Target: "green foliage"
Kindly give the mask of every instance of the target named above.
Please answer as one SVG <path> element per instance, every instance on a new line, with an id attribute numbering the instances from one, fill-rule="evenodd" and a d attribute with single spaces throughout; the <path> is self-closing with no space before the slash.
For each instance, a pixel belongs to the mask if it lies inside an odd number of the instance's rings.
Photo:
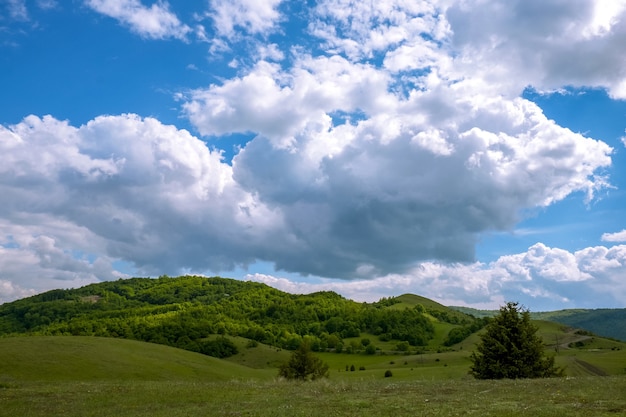
<path id="1" fill-rule="evenodd" d="M 461 342 L 474 333 L 481 329 L 489 322 L 489 318 L 484 318 L 478 319 L 469 324 L 464 325 L 460 327 L 456 327 L 450 330 L 443 343 L 444 345 L 448 347 Z"/>
<path id="2" fill-rule="evenodd" d="M 225 337 L 220 337 L 213 340 L 204 341 L 199 344 L 199 352 L 209 356 L 220 358 L 225 358 L 229 357 L 238 353 L 238 350 L 235 344 L 229 339 Z"/>
<path id="3" fill-rule="evenodd" d="M 310 346 L 303 342 L 298 349 L 294 351 L 289 361 L 279 367 L 279 376 L 289 379 L 306 380 L 313 380 L 328 377 L 329 371 L 328 372 L 329 366 L 325 363 L 311 351 Z"/>
<path id="4" fill-rule="evenodd" d="M 362 333 L 378 336 L 380 340 L 408 343 L 412 346 L 426 346 L 435 334 L 431 310 L 439 309 L 437 314 L 443 318 L 457 316 L 443 311 L 444 307 L 421 297 L 402 296 L 402 301 L 392 298 L 371 304 L 348 300 L 333 292 L 321 292 L 305 295 L 288 294 L 263 284 L 216 277 L 181 276 L 176 278 L 164 276 L 155 279 L 136 278 L 92 284 L 79 289 L 55 290 L 17 301 L 0 305 L 0 335 L 17 334 L 99 336 L 132 339 L 178 347 L 197 352 L 223 351 L 205 343 L 208 336 L 219 335 L 244 338 L 283 349 L 295 350 L 305 339 L 314 351 L 357 352 L 369 343 L 369 339 L 360 339 Z M 357 343 L 344 342 L 344 338 L 356 339 Z M 464 318 L 454 321 L 473 320 L 468 315 Z M 425 308 L 415 308 L 416 300 Z"/>
<path id="5" fill-rule="evenodd" d="M 406 352 L 409 350 L 409 346 L 408 342 L 404 341 L 397 344 L 396 347 L 397 350 L 402 352 Z"/>
<path id="6" fill-rule="evenodd" d="M 563 372 L 554 366 L 554 357 L 545 357 L 543 343 L 540 337 L 536 334 L 538 329 L 530 321 L 530 315 L 528 311 L 518 307 L 517 303 L 509 302 L 506 306 L 502 307 L 498 315 L 493 318 L 486 327 L 485 333 L 481 335 L 481 340 L 476 349 L 469 357 L 473 363 L 469 371 L 476 379 L 497 379 L 538 378 L 556 376 Z"/>

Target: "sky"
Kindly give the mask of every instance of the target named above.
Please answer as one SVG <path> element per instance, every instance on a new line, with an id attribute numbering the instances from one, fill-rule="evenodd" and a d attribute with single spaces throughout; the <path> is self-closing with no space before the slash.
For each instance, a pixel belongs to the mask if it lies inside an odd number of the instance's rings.
<path id="1" fill-rule="evenodd" d="M 0 304 L 55 288 L 71 288 L 124 277 L 196 274 L 252 280 L 294 293 L 331 290 L 361 302 L 412 292 L 447 304 L 493 309 L 513 300 L 535 312 L 571 308 L 626 308 L 626 0 L 208 0 L 198 1 L 100 0 L 0 0 Z"/>

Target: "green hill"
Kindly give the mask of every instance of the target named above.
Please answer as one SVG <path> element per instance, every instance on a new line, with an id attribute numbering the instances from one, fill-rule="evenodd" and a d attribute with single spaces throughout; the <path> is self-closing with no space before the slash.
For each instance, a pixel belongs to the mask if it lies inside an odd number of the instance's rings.
<path id="1" fill-rule="evenodd" d="M 5 337 L 0 339 L 0 383 L 31 381 L 94 381 L 117 380 L 152 381 L 225 381 L 235 378 L 263 378 L 270 374 L 254 370 L 250 368 L 196 353 L 161 345 L 120 339 L 88 337 L 33 336 L 27 337 Z"/>
<path id="2" fill-rule="evenodd" d="M 549 312 L 542 312 L 530 313 L 534 319 L 552 321 L 570 326 L 576 328 L 580 328 L 588 330 L 598 335 L 626 341 L 626 309 L 572 309 Z"/>
<path id="3" fill-rule="evenodd" d="M 357 354 L 318 353 L 331 367 L 331 378 L 305 383 L 276 379 L 277 369 L 256 370 L 228 362 L 234 359 L 222 360 L 165 346 L 119 339 L 74 336 L 56 337 L 29 336 L 0 338 L 0 417 L 27 416 L 103 416 L 135 417 L 231 416 L 235 415 L 258 416 L 400 415 L 455 416 L 462 414 L 488 416 L 622 416 L 626 410 L 623 393 L 626 386 L 626 344 L 598 338 L 592 341 L 590 336 L 572 334 L 571 338 L 588 337 L 589 344 L 582 348 L 566 348 L 557 354 L 557 364 L 567 366 L 567 378 L 484 381 L 471 379 L 468 375 L 470 342 L 474 335 L 464 342 L 464 348 L 441 352 L 367 355 Z M 283 354 L 275 349 L 257 350 L 260 346 L 248 348 L 242 359 L 257 355 Z M 542 322 L 540 331 L 546 335 L 565 329 L 554 323 Z M 393 377 L 384 377 L 389 371 Z"/>
<path id="4" fill-rule="evenodd" d="M 231 340 L 210 337 L 217 334 L 245 338 L 267 345 L 290 350 L 296 349 L 305 338 L 316 351 L 341 351 L 345 345 L 344 339 L 359 337 L 362 333 L 375 336 L 385 342 L 406 342 L 410 346 L 426 348 L 447 343 L 455 343 L 483 325 L 481 321 L 418 296 L 405 295 L 397 298 L 384 299 L 377 303 L 358 303 L 344 298 L 333 292 L 321 292 L 304 295 L 288 294 L 263 284 L 216 277 L 182 276 L 184 277 L 137 278 L 99 283 L 76 289 L 51 291 L 0 306 L 0 335 L 24 334 L 41 335 L 73 335 L 123 338 L 163 344 L 218 357 L 228 357 L 237 351 Z M 448 341 L 448 334 L 455 331 L 454 341 Z"/>
<path id="5" fill-rule="evenodd" d="M 532 319 L 537 320 L 545 320 L 563 324 L 575 328 L 584 329 L 601 336 L 626 341 L 626 309 L 568 309 L 548 312 L 531 312 Z M 477 317 L 491 317 L 499 312 L 496 310 L 479 310 L 467 307 L 455 307 L 450 308 Z"/>

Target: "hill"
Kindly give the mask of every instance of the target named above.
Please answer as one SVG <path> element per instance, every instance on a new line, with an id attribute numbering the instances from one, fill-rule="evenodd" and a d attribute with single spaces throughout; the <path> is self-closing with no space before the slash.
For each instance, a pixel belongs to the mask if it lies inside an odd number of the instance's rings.
<path id="1" fill-rule="evenodd" d="M 241 365 L 228 362 L 204 355 L 166 346 L 129 340 L 92 337 L 30 336 L 28 337 L 8 337 L 0 338 L 0 382 L 7 383 L 14 381 L 94 381 L 117 380 L 152 381 L 225 381 L 235 378 L 264 377 L 263 373 Z"/>
<path id="2" fill-rule="evenodd" d="M 626 309 L 572 309 L 549 312 L 541 312 L 531 313 L 531 318 L 539 320 L 547 320 L 567 325 L 576 328 L 586 329 L 598 335 L 626 341 Z"/>
<path id="3" fill-rule="evenodd" d="M 626 309 L 568 309 L 548 312 L 530 312 L 532 320 L 546 320 L 566 325 L 573 328 L 584 329 L 600 336 L 626 341 Z M 496 310 L 479 310 L 467 307 L 459 307 L 455 306 L 449 308 L 477 317 L 491 317 L 499 312 Z"/>
<path id="4" fill-rule="evenodd" d="M 316 351 L 342 351 L 346 345 L 343 339 L 359 337 L 362 333 L 375 336 L 385 342 L 405 342 L 410 346 L 426 348 L 434 342 L 454 344 L 481 327 L 483 322 L 465 314 L 460 313 L 421 297 L 406 295 L 401 297 L 384 299 L 376 303 L 358 303 L 344 298 L 333 292 L 321 292 L 304 295 L 288 294 L 263 284 L 216 277 L 185 276 L 174 278 L 165 276 L 157 279 L 137 278 L 94 284 L 77 289 L 51 291 L 0 306 L 0 334 L 71 335 L 117 337 L 164 344 L 219 357 L 226 357 L 236 353 L 238 349 L 231 339 L 210 337 L 214 335 L 241 337 L 263 344 L 291 350 L 297 348 L 305 338 Z M 455 337 L 448 341 L 449 333 Z"/>
<path id="5" fill-rule="evenodd" d="M 559 364 L 567 364 L 571 378 L 484 381 L 469 379 L 468 372 L 467 349 L 436 353 L 397 355 L 382 355 L 319 353 L 331 363 L 331 378 L 302 384 L 276 379 L 276 370 L 255 370 L 198 354 L 169 347 L 128 340 L 91 337 L 48 337 L 30 336 L 0 338 L 0 358 L 9 358 L 0 362 L 0 417 L 27 416 L 61 416 L 177 417 L 201 415 L 222 416 L 268 416 L 390 415 L 457 416 L 461 414 L 487 416 L 617 416 L 626 413 L 624 361 L 626 349 L 607 349 L 606 340 L 597 339 L 586 349 L 573 348 L 558 353 Z M 541 331 L 547 334 L 563 328 L 553 323 L 543 321 Z M 350 364 L 356 364 L 355 372 L 343 368 Z M 612 342 L 623 348 L 624 343 Z M 392 377 L 384 377 L 388 370 Z"/>

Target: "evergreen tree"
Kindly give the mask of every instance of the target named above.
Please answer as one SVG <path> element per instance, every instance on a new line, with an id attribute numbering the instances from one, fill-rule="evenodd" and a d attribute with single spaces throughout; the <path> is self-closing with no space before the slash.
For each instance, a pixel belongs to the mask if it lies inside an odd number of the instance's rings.
<path id="1" fill-rule="evenodd" d="M 506 306 L 500 308 L 499 314 L 487 325 L 476 350 L 470 357 L 473 363 L 469 372 L 477 379 L 499 379 L 536 378 L 556 376 L 561 375 L 562 371 L 554 366 L 554 357 L 545 357 L 542 339 L 536 333 L 538 329 L 530 321 L 530 313 L 525 309 L 518 307 L 518 303 L 508 302 Z"/>
<path id="2" fill-rule="evenodd" d="M 288 379 L 313 380 L 323 377 L 328 377 L 328 368 L 330 367 L 312 352 L 309 344 L 303 342 L 298 349 L 294 351 L 289 361 L 281 366 L 279 370 L 279 375 Z"/>

